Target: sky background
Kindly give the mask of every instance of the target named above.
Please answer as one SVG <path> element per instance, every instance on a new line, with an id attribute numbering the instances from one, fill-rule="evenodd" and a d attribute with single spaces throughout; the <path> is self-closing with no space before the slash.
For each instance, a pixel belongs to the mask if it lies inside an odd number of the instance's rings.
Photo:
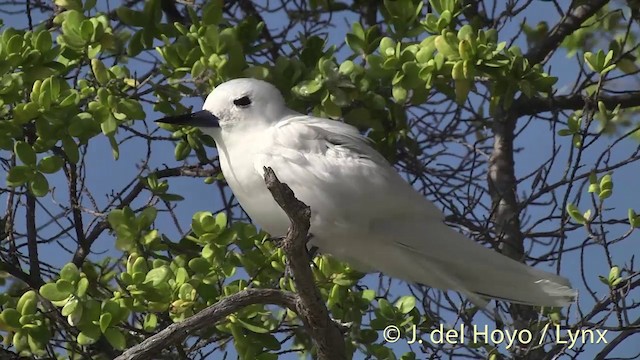
<path id="1" fill-rule="evenodd" d="M 101 135 L 93 139 L 86 157 L 88 164 L 87 185 L 96 196 L 99 203 L 105 203 L 106 195 L 127 185 L 139 171 L 138 166 L 146 156 L 146 144 L 139 141 L 128 141 L 120 147 L 120 160 L 114 160 L 107 139 Z M 171 193 L 181 194 L 186 199 L 180 203 L 176 213 L 181 226 L 186 230 L 190 225 L 192 214 L 201 210 L 216 211 L 222 207 L 217 185 L 205 185 L 202 179 L 190 178 L 173 178 L 169 180 Z M 517 175 L 527 174 L 537 168 L 551 156 L 553 134 L 547 122 L 534 121 L 516 139 L 516 147 L 523 149 L 516 154 L 515 162 Z M 610 217 L 625 218 L 628 208 L 633 207 L 640 213 L 640 193 L 636 190 L 640 171 L 636 164 L 617 169 L 613 176 L 615 183 L 614 195 L 607 202 L 611 210 Z M 533 27 L 540 20 L 553 24 L 559 20 L 553 4 L 545 1 L 534 1 L 530 9 L 519 17 L 511 19 L 500 35 L 500 41 L 510 41 L 524 18 Z M 546 70 L 553 76 L 560 77 L 556 87 L 561 94 L 575 82 L 578 67 L 575 58 L 567 59 L 565 50 L 555 53 Z M 589 285 L 598 291 L 599 298 L 607 297 L 608 289 L 597 279 L 597 273 L 606 276 L 609 271 L 601 246 L 590 246 L 583 258 L 588 267 Z M 61 213 L 57 203 L 67 203 L 66 182 L 62 174 L 48 177 L 50 184 L 58 189 L 55 193 L 55 203 L 50 196 L 39 199 L 39 217 L 44 220 L 45 208 L 55 214 Z M 174 159 L 172 143 L 166 142 L 153 142 L 148 167 L 152 169 L 179 166 L 179 162 Z M 640 254 L 640 234 L 636 231 L 623 245 L 612 247 L 612 257 L 619 266 L 627 263 L 636 255 Z M 580 254 L 573 252 L 563 262 L 562 275 L 567 276 L 582 294 L 587 294 L 579 274 Z M 339 14 L 334 19 L 335 28 L 328 29 L 328 44 L 342 44 L 351 23 L 357 19 Z M 41 248 L 45 260 L 55 266 L 60 266 L 70 261 L 71 255 L 61 249 L 60 244 L 54 242 Z M 93 247 L 92 259 L 99 259 L 108 254 L 117 256 L 112 237 L 105 233 Z M 636 333 L 609 355 L 621 357 L 635 356 L 640 349 L 640 335 Z M 585 153 L 584 164 L 586 169 L 592 168 L 596 158 L 616 137 L 606 140 L 602 139 Z M 626 140 L 615 147 L 610 161 L 628 158 L 639 146 L 634 140 Z M 561 148 L 560 164 L 553 169 L 551 178 L 561 176 L 570 146 L 567 137 L 558 139 L 565 142 Z M 279 29 L 288 20 L 281 14 L 262 14 L 270 29 Z M 24 28 L 27 22 L 23 15 L 9 16 L 1 15 L 6 27 Z M 160 216 L 155 226 L 170 237 L 178 235 L 174 227 L 169 225 L 169 216 Z M 584 230 L 570 232 L 566 244 L 578 245 L 587 238 Z M 589 359 L 602 349 L 602 344 L 589 345 L 580 358 Z M 145 109 L 149 128 L 154 128 L 153 120 L 162 117 L 147 105 Z M 595 302 L 589 296 L 582 296 L 579 301 L 582 311 L 589 311 Z M 402 340 L 392 346 L 398 357 L 410 349 Z M 378 275 L 370 275 L 361 283 L 375 289 L 378 284 Z M 201 107 L 203 99 L 185 98 L 183 102 L 197 110 Z M 399 296 L 409 294 L 407 286 L 396 281 L 394 293 Z M 526 181 L 519 185 L 519 195 L 531 193 L 530 181 Z M 132 71 L 144 72 L 144 64 L 132 60 L 129 65 Z M 343 60 L 349 52 L 348 48 L 338 52 L 338 61 Z M 68 238 L 62 245 L 75 250 L 74 241 Z M 568 316 L 575 319 L 579 318 L 574 305 Z M 527 49 L 523 35 L 515 44 Z M 612 235 L 627 230 L 621 227 L 611 229 Z M 60 229 L 55 226 L 48 226 L 47 232 L 54 233 Z M 544 215 L 533 210 L 528 214 L 534 218 Z M 23 227 L 23 216 L 18 215 L 18 225 Z M 198 161 L 192 157 L 186 160 L 193 165 Z M 109 1 L 111 8 L 115 8 L 118 1 Z M 636 82 L 625 88 L 639 88 Z M 520 128 L 528 121 L 523 118 L 519 123 Z M 156 135 L 168 135 L 166 131 L 160 130 Z M 142 201 L 148 199 L 148 194 L 141 196 Z M 209 156 L 214 156 L 216 152 L 208 150 Z M 572 197 L 579 191 L 575 188 L 572 191 Z M 614 335 L 608 334 L 607 339 L 612 340 Z M 41 21 L 36 15 L 33 22 Z M 297 358 L 293 355 L 282 358 Z M 60 219 L 60 225 L 64 224 L 64 219 Z M 555 268 L 545 268 L 550 272 Z M 92 219 L 85 215 L 85 220 Z"/>

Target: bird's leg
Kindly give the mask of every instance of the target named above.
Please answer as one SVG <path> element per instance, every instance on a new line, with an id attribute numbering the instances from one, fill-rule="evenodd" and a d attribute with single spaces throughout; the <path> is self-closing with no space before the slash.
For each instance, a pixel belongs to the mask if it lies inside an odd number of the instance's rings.
<path id="1" fill-rule="evenodd" d="M 308 261 L 311 262 L 316 255 L 319 249 L 317 246 L 313 245 L 309 246 L 309 243 L 313 237 L 313 234 L 309 233 L 307 236 L 306 242 L 307 246 Z"/>

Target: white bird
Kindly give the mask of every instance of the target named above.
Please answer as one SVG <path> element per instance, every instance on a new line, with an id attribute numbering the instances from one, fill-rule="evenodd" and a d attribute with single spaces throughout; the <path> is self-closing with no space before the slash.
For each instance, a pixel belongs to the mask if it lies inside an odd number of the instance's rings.
<path id="1" fill-rule="evenodd" d="M 273 199 L 264 182 L 264 167 L 271 167 L 281 181 L 287 184 L 298 198 L 311 208 L 310 244 L 363 272 L 379 271 L 389 276 L 438 288 L 459 291 L 479 306 L 486 306 L 488 297 L 524 304 L 543 306 L 563 306 L 573 301 L 577 293 L 563 277 L 527 266 L 480 245 L 447 226 L 440 210 L 411 187 L 357 129 L 342 122 L 305 115 L 287 108 L 280 92 L 271 84 L 257 79 L 235 79 L 219 85 L 208 96 L 201 111 L 186 115 L 164 118 L 157 122 L 195 126 L 215 139 L 223 175 L 243 208 L 255 223 L 274 236 L 284 236 L 290 224 L 288 217 Z"/>

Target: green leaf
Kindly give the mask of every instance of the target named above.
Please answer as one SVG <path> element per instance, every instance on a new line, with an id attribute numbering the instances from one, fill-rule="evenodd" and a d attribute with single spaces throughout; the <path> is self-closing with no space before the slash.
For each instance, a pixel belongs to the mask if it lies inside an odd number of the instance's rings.
<path id="1" fill-rule="evenodd" d="M 68 263 L 61 269 L 60 274 L 60 278 L 66 280 L 70 282 L 75 282 L 79 280 L 80 278 L 80 274 L 79 270 L 75 264 L 73 263 Z"/>
<path id="2" fill-rule="evenodd" d="M 215 217 L 215 225 L 221 229 L 225 229 L 227 225 L 227 216 L 225 212 L 219 212 Z"/>
<path id="3" fill-rule="evenodd" d="M 414 309 L 416 304 L 416 300 L 414 296 L 408 295 L 409 296 L 404 296 L 399 299 L 395 304 L 395 306 L 402 314 L 406 314 L 410 312 Z"/>
<path id="4" fill-rule="evenodd" d="M 42 53 L 44 53 L 50 50 L 53 44 L 51 35 L 49 31 L 43 30 L 41 31 L 40 31 L 36 37 L 35 44 L 35 48 Z"/>
<path id="5" fill-rule="evenodd" d="M 25 183 L 31 179 L 34 174 L 33 170 L 29 167 L 24 165 L 17 165 L 10 169 L 7 176 L 7 182 L 9 186 L 19 186 Z"/>
<path id="6" fill-rule="evenodd" d="M 261 334 L 265 334 L 270 332 L 270 329 L 264 324 L 253 324 L 240 318 L 236 318 L 236 322 L 242 325 L 242 327 L 246 328 L 246 329 L 255 333 Z"/>
<path id="7" fill-rule="evenodd" d="M 628 215 L 629 223 L 631 227 L 636 228 L 640 227 L 640 216 L 636 214 L 634 210 L 630 208 L 629 210 L 628 208 Z"/>
<path id="8" fill-rule="evenodd" d="M 21 314 L 18 310 L 11 308 L 5 308 L 0 315 L 0 318 L 1 316 L 3 322 L 9 326 L 15 328 L 13 329 L 18 329 L 22 328 L 22 324 L 20 322 Z"/>
<path id="9" fill-rule="evenodd" d="M 101 123 L 101 129 L 104 135 L 108 136 L 112 135 L 116 132 L 118 125 L 116 119 L 112 116 L 108 116 L 106 120 L 105 121 Z"/>
<path id="10" fill-rule="evenodd" d="M 93 23 L 89 20 L 85 20 L 81 22 L 80 30 L 80 34 L 82 38 L 85 42 L 89 42 L 91 41 L 94 34 L 94 28 Z"/>
<path id="11" fill-rule="evenodd" d="M 393 308 L 386 299 L 381 299 L 377 301 L 379 302 L 378 303 L 381 315 L 386 319 L 389 320 L 393 320 L 395 317 L 395 313 Z"/>
<path id="12" fill-rule="evenodd" d="M 145 26 L 147 19 L 142 12 L 134 10 L 124 6 L 122 6 L 116 9 L 116 14 L 120 20 L 127 25 L 132 26 L 141 27 Z"/>
<path id="13" fill-rule="evenodd" d="M 309 81 L 304 81 L 296 86 L 295 88 L 297 93 L 302 96 L 305 97 L 310 96 L 315 93 L 319 91 L 322 87 L 322 85 L 320 81 L 316 80 L 307 80 Z"/>
<path id="14" fill-rule="evenodd" d="M 74 313 L 78 308 L 78 306 L 81 306 L 79 300 L 74 298 L 74 299 L 69 300 L 63 307 L 60 313 L 64 316 L 68 316 Z"/>
<path id="15" fill-rule="evenodd" d="M 127 120 L 135 120 L 133 119 L 141 120 L 145 119 L 145 113 L 142 106 L 139 102 L 132 99 L 124 99 L 119 102 L 117 107 L 119 112 L 123 113 L 127 116 Z"/>
<path id="16" fill-rule="evenodd" d="M 573 135 L 573 131 L 572 131 L 569 129 L 561 129 L 557 131 L 557 134 L 560 136 L 568 136 Z"/>
<path id="17" fill-rule="evenodd" d="M 62 292 L 71 294 L 75 289 L 75 288 L 71 282 L 65 279 L 61 279 L 56 280 L 56 285 L 59 291 Z"/>
<path id="18" fill-rule="evenodd" d="M 99 84 L 104 85 L 109 81 L 109 76 L 108 71 L 102 61 L 96 58 L 95 58 L 91 60 L 91 68 L 96 79 Z"/>
<path id="19" fill-rule="evenodd" d="M 156 329 L 157 325 L 157 317 L 154 313 L 150 313 L 145 316 L 143 324 L 143 329 L 146 331 L 150 332 Z"/>
<path id="20" fill-rule="evenodd" d="M 80 157 L 79 152 L 78 146 L 74 140 L 70 137 L 64 137 L 62 140 L 63 149 L 68 158 L 70 162 L 74 163 L 78 162 Z"/>
<path id="21" fill-rule="evenodd" d="M 154 207 L 147 207 L 143 210 L 142 210 L 138 218 L 138 225 L 141 229 L 145 229 L 150 227 L 153 223 L 155 220 L 157 216 L 157 209 Z"/>
<path id="22" fill-rule="evenodd" d="M 187 141 L 182 140 L 178 142 L 174 151 L 174 155 L 176 160 L 181 161 L 179 160 L 184 160 L 191 152 L 191 147 L 188 143 Z"/>
<path id="23" fill-rule="evenodd" d="M 63 159 L 55 155 L 42 158 L 38 164 L 37 169 L 41 172 L 48 174 L 55 173 L 61 169 L 64 163 Z"/>
<path id="24" fill-rule="evenodd" d="M 111 313 L 107 312 L 100 314 L 99 324 L 101 332 L 104 333 L 111 324 L 111 323 L 113 316 Z"/>
<path id="25" fill-rule="evenodd" d="M 144 283 L 151 283 L 152 286 L 157 286 L 166 281 L 169 276 L 171 272 L 169 268 L 165 265 L 151 270 L 148 272 L 145 278 Z"/>
<path id="26" fill-rule="evenodd" d="M 41 197 L 47 194 L 49 190 L 49 184 L 45 176 L 40 172 L 36 172 L 34 176 L 29 183 L 29 189 L 34 196 Z"/>
<path id="27" fill-rule="evenodd" d="M 55 0 L 54 3 L 58 6 L 65 9 L 74 10 L 82 10 L 82 4 L 81 0 Z"/>
<path id="28" fill-rule="evenodd" d="M 67 292 L 63 292 L 59 290 L 55 283 L 47 283 L 42 286 L 39 290 L 40 295 L 47 299 L 51 301 L 59 301 L 64 300 L 70 296 L 71 294 Z"/>
<path id="29" fill-rule="evenodd" d="M 608 281 L 609 285 L 612 285 L 616 279 L 617 280 L 620 276 L 620 270 L 618 266 L 613 266 L 610 270 L 610 272 L 608 276 Z"/>
<path id="30" fill-rule="evenodd" d="M 574 203 L 568 203 L 566 206 L 566 210 L 570 217 L 579 224 L 585 224 L 586 220 L 583 215 Z"/>
<path id="31" fill-rule="evenodd" d="M 34 290 L 30 290 L 28 291 L 27 291 L 22 295 L 18 301 L 16 306 L 16 310 L 22 314 L 24 314 L 23 308 L 25 307 L 27 302 L 32 301 L 36 301 L 37 299 L 37 295 L 35 291 Z"/>
<path id="32" fill-rule="evenodd" d="M 77 296 L 81 297 L 85 295 L 89 285 L 89 281 L 86 277 L 82 277 L 77 281 L 76 294 Z"/>
<path id="33" fill-rule="evenodd" d="M 36 165 L 36 154 L 31 145 L 23 141 L 17 141 L 14 145 L 14 151 L 17 156 L 25 165 L 34 166 Z"/>
<path id="34" fill-rule="evenodd" d="M 222 12 L 224 7 L 223 0 L 212 0 L 207 2 L 203 9 L 202 14 L 202 21 L 203 25 L 218 25 L 222 19 Z"/>
<path id="35" fill-rule="evenodd" d="M 79 345 L 85 346 L 93 344 L 99 339 L 99 335 L 98 337 L 94 337 L 90 336 L 93 334 L 87 334 L 89 333 L 83 331 L 79 333 L 76 340 Z"/>
<path id="36" fill-rule="evenodd" d="M 188 265 L 190 269 L 197 273 L 204 274 L 208 273 L 211 267 L 211 266 L 208 261 L 204 258 L 200 257 L 196 258 L 194 258 L 189 261 Z"/>

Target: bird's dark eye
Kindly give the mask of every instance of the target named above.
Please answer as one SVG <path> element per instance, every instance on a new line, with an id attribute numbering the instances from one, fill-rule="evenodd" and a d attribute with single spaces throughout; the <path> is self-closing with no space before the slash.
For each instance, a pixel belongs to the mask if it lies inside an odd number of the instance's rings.
<path id="1" fill-rule="evenodd" d="M 236 106 L 245 107 L 250 105 L 251 104 L 251 100 L 248 96 L 244 96 L 237 99 L 233 100 L 233 102 Z"/>

